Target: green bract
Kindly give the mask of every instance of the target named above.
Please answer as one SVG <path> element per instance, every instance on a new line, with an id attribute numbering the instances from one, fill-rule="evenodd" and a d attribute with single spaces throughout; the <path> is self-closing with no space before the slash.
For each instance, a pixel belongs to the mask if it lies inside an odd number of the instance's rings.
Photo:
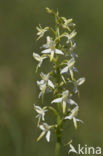
<path id="1" fill-rule="evenodd" d="M 38 119 L 38 126 L 42 132 L 41 133 L 37 140 L 38 141 L 46 135 L 46 139 L 49 143 L 50 139 L 51 129 L 54 129 L 53 133 L 54 132 L 57 138 L 56 149 L 55 154 L 57 155 L 55 156 L 59 156 L 59 152 L 61 141 L 63 123 L 70 120 L 73 120 L 74 127 L 77 128 L 77 122 L 83 122 L 77 118 L 78 113 L 79 109 L 79 105 L 73 100 L 73 96 L 75 93 L 78 97 L 79 90 L 79 86 L 83 84 L 85 80 L 85 77 L 76 79 L 75 76 L 78 71 L 75 66 L 76 66 L 76 59 L 78 56 L 75 52 L 76 44 L 74 39 L 77 33 L 74 29 L 75 25 L 72 19 L 67 19 L 64 17 L 59 16 L 59 11 L 55 12 L 52 10 L 48 8 L 46 8 L 47 12 L 55 17 L 55 28 L 51 28 L 50 26 L 43 28 L 39 25 L 39 27 L 37 27 L 38 33 L 37 31 L 38 38 L 36 39 L 39 39 L 43 37 L 47 41 L 40 47 L 42 47 L 41 54 L 33 53 L 33 57 L 38 63 L 36 70 L 36 71 L 40 68 L 43 63 L 43 62 L 48 60 L 51 66 L 51 71 L 47 71 L 46 74 L 42 72 L 40 74 L 41 80 L 37 80 L 37 84 L 40 90 L 39 97 L 40 98 L 45 97 L 48 92 L 48 90 L 51 94 L 51 102 L 46 106 L 42 108 L 39 106 L 34 105 L 34 108 L 37 114 L 36 118 Z M 52 112 L 56 119 L 53 123 L 54 124 L 48 123 L 46 123 L 46 112 L 48 112 L 48 110 Z M 74 150 L 72 145 L 71 143 L 69 144 L 72 150 Z M 47 36 L 44 36 L 46 32 Z"/>

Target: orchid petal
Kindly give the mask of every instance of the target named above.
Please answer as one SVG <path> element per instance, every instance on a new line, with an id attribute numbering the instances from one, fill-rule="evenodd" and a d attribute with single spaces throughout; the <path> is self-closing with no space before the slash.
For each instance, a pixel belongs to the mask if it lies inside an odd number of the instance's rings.
<path id="1" fill-rule="evenodd" d="M 67 73 L 68 71 L 68 66 L 66 66 L 66 67 L 62 69 L 60 73 L 63 74 L 63 73 Z"/>
<path id="2" fill-rule="evenodd" d="M 51 53 L 51 49 L 47 49 L 45 50 L 44 50 L 40 53 L 42 53 L 46 54 Z"/>
<path id="3" fill-rule="evenodd" d="M 42 60 L 41 59 L 40 55 L 36 54 L 38 53 L 33 53 L 33 58 L 37 60 L 38 61 Z"/>
<path id="4" fill-rule="evenodd" d="M 55 49 L 55 53 L 57 54 L 64 55 L 64 54 L 61 50 L 57 49 Z"/>
<path id="5" fill-rule="evenodd" d="M 58 99 L 54 99 L 51 103 L 58 103 L 62 102 L 62 98 L 56 98 Z"/>
<path id="6" fill-rule="evenodd" d="M 54 89 L 54 83 L 53 85 L 52 81 L 48 80 L 48 85 L 52 88 Z"/>
<path id="7" fill-rule="evenodd" d="M 77 104 L 74 100 L 70 99 L 68 99 L 67 102 L 71 105 L 77 105 Z"/>
<path id="8" fill-rule="evenodd" d="M 82 85 L 85 81 L 85 78 L 81 78 L 77 80 L 77 84 L 78 86 Z"/>
<path id="9" fill-rule="evenodd" d="M 50 131 L 48 131 L 46 135 L 46 139 L 49 143 L 50 139 Z"/>

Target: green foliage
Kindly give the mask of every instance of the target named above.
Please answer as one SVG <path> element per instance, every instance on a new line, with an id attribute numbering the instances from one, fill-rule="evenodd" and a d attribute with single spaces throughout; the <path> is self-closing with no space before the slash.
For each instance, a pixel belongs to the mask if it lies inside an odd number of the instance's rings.
<path id="1" fill-rule="evenodd" d="M 37 125 L 42 131 L 40 135 L 37 140 L 38 141 L 44 136 L 46 136 L 46 139 L 49 143 L 50 139 L 51 129 L 54 129 L 53 133 L 54 132 L 57 138 L 57 147 L 59 147 L 58 143 L 61 144 L 62 128 L 63 124 L 65 120 L 70 119 L 68 120 L 73 120 L 74 126 L 76 129 L 77 127 L 77 122 L 82 122 L 81 120 L 77 119 L 77 117 L 79 109 L 79 105 L 72 98 L 74 94 L 78 95 L 79 91 L 78 87 L 84 83 L 85 79 L 86 78 L 82 78 L 76 79 L 75 76 L 78 71 L 76 67 L 75 66 L 76 62 L 76 58 L 79 56 L 75 53 L 76 44 L 74 39 L 77 33 L 75 30 L 75 24 L 74 24 L 72 19 L 67 19 L 64 17 L 60 16 L 58 11 L 56 12 L 48 8 L 45 9 L 48 13 L 53 15 L 55 19 L 55 27 L 53 28 L 49 26 L 44 28 L 42 28 L 39 24 L 39 27 L 37 27 L 38 32 L 37 33 L 38 37 L 37 40 L 42 39 L 40 38 L 45 37 L 46 32 L 50 35 L 46 35 L 46 40 L 47 40 L 46 44 L 43 44 L 41 52 L 41 55 L 34 53 L 33 54 L 34 59 L 39 62 L 37 66 L 36 71 L 41 67 L 42 63 L 48 59 L 50 64 L 52 68 L 51 69 L 48 73 L 44 74 L 45 73 L 40 73 L 41 80 L 36 82 L 40 89 L 39 99 L 41 96 L 44 103 L 43 96 L 47 96 L 48 92 L 52 95 L 51 98 L 51 104 L 42 108 L 39 106 L 34 105 L 34 108 L 37 113 L 38 123 Z M 49 125 L 49 124 L 45 122 L 45 115 L 47 111 L 51 111 L 54 115 L 56 118 L 56 120 L 55 124 Z M 57 155 L 58 155 L 57 149 L 56 151 Z"/>

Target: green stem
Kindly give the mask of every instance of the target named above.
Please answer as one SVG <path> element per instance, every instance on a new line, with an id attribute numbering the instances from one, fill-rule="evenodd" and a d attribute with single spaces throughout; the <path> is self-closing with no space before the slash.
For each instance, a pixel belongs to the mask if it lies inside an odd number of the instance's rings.
<path id="1" fill-rule="evenodd" d="M 59 119 L 57 116 L 57 122 L 58 128 L 57 126 L 56 133 L 56 137 L 57 137 L 55 149 L 55 156 L 60 156 L 61 141 L 61 136 L 62 130 L 61 132 L 62 123 L 59 115 Z M 58 66 L 58 56 L 56 56 L 57 58 L 56 67 L 57 77 L 56 78 L 58 86 L 56 87 L 59 89 L 60 75 L 60 70 Z M 55 23 L 56 23 L 55 27 L 56 31 L 55 36 L 55 42 L 56 40 L 60 35 L 59 32 L 59 30 L 58 18 L 56 15 L 55 18 Z M 58 38 L 56 45 L 57 49 L 59 46 L 60 38 L 59 40 Z M 58 103 L 58 110 L 60 106 Z M 61 123 L 58 125 L 59 121 Z"/>
<path id="2" fill-rule="evenodd" d="M 60 152 L 60 148 L 61 144 L 58 140 L 56 143 L 55 154 L 55 156 L 59 156 Z"/>
<path id="3" fill-rule="evenodd" d="M 56 143 L 55 152 L 55 156 L 59 156 L 60 154 L 61 143 L 62 131 L 62 120 L 61 122 L 59 118 L 59 120 L 57 119 L 59 121 L 56 121 L 60 123 L 59 124 L 56 130 L 56 139 L 57 137 Z"/>

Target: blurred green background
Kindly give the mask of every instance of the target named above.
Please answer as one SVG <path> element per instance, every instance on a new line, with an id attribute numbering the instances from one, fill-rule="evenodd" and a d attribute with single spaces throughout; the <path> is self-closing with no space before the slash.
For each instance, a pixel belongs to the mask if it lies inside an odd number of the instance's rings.
<path id="1" fill-rule="evenodd" d="M 80 110 L 79 117 L 84 121 L 84 125 L 80 125 L 76 132 L 73 128 L 66 125 L 66 130 L 64 134 L 66 140 L 64 141 L 69 141 L 69 139 L 73 138 L 73 144 L 77 145 L 78 143 L 82 145 L 86 144 L 89 146 L 103 146 L 103 16 L 103 0 L 34 0 L 11 0 L 7 1 L 0 0 L 0 156 L 49 156 L 54 156 L 54 147 L 53 136 L 49 144 L 43 139 L 40 143 L 36 143 L 36 139 L 40 132 L 36 127 L 36 123 L 33 108 L 33 103 L 37 101 L 38 91 L 35 82 L 40 75 L 35 75 L 35 70 L 36 62 L 33 60 L 32 55 L 33 51 L 38 52 L 40 51 L 39 46 L 40 48 L 41 41 L 37 42 L 35 41 L 36 37 L 36 31 L 35 26 L 41 23 L 42 26 L 46 26 L 50 24 L 54 24 L 51 17 L 45 13 L 45 7 L 49 7 L 53 9 L 58 9 L 61 15 L 69 18 L 73 18 L 77 26 L 78 35 L 76 39 L 77 41 L 77 51 L 79 55 L 79 60 L 78 67 L 81 76 L 86 76 L 86 83 L 80 88 L 81 96 L 79 100 L 80 106 Z M 61 152 L 61 156 L 67 156 L 68 148 L 63 147 Z"/>

